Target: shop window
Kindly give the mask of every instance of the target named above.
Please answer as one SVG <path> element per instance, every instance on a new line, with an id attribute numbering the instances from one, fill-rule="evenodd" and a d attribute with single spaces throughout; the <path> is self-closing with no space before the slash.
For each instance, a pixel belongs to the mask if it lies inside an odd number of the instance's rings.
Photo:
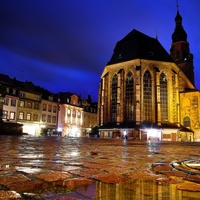
<path id="1" fill-rule="evenodd" d="M 15 118 L 15 112 L 10 112 L 10 117 L 9 118 L 10 120 L 14 120 Z"/>
<path id="2" fill-rule="evenodd" d="M 7 119 L 8 113 L 8 111 L 3 110 L 2 117 L 2 119 Z"/>
<path id="3" fill-rule="evenodd" d="M 29 113 L 27 113 L 27 117 L 26 118 L 27 120 L 31 120 L 31 114 Z"/>
<path id="4" fill-rule="evenodd" d="M 19 112 L 19 119 L 22 120 L 24 119 L 24 113 L 23 112 Z"/>

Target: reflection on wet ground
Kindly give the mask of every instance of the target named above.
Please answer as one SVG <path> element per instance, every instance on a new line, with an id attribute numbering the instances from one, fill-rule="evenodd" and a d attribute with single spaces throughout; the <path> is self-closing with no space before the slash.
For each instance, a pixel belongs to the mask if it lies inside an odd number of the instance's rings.
<path id="1" fill-rule="evenodd" d="M 200 147 L 198 143 L 140 141 L 115 139 L 75 138 L 47 137 L 32 137 L 24 136 L 20 137 L 8 136 L 0 136 L 1 145 L 0 146 L 1 153 L 0 162 L 0 199 L 73 199 L 93 199 L 104 200 L 117 199 L 121 200 L 132 199 L 177 199 L 200 199 Z"/>

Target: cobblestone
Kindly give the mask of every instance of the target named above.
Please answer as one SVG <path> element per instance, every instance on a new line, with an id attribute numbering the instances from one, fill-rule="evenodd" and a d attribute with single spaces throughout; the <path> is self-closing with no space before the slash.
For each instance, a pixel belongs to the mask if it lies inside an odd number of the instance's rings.
<path id="1" fill-rule="evenodd" d="M 19 137 L 13 136 L 0 136 L 1 145 L 0 146 L 1 153 L 0 162 L 0 199 L 86 199 L 114 199 L 114 197 L 131 198 L 136 197 L 146 199 L 156 198 L 163 199 L 166 195 L 166 188 L 173 187 L 173 192 L 168 191 L 168 196 L 178 200 L 185 195 L 199 199 L 200 193 L 199 159 L 200 151 L 199 143 L 168 142 L 140 141 L 117 139 L 86 138 L 36 137 L 23 136 Z M 152 192 L 152 187 L 157 188 L 157 191 Z M 193 173 L 190 173 L 190 168 Z"/>

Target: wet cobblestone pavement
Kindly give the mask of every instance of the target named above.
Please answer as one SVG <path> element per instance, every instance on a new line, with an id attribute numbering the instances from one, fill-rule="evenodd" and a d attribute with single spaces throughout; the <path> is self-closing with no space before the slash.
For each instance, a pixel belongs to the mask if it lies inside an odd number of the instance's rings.
<path id="1" fill-rule="evenodd" d="M 33 137 L 23 136 L 19 137 L 9 136 L 0 136 L 1 145 L 0 146 L 1 153 L 0 162 L 0 199 L 37 199 L 72 200 L 83 199 L 87 200 L 92 199 L 104 200 L 117 199 L 121 200 L 132 199 L 189 199 L 191 200 L 200 199 L 200 143 L 140 141 L 117 139 L 73 138 L 49 137 Z"/>

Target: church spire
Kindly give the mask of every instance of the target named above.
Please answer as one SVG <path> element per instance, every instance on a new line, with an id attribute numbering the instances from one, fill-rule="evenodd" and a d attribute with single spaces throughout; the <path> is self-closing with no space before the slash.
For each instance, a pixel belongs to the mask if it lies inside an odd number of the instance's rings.
<path id="1" fill-rule="evenodd" d="M 182 25 L 182 18 L 179 12 L 179 9 L 178 0 L 177 1 L 176 5 L 177 7 L 177 13 L 175 19 L 175 24 L 176 24 L 174 32 L 172 35 L 172 40 L 174 44 L 174 42 L 183 41 L 187 41 L 187 34 L 184 29 Z"/>
<path id="2" fill-rule="evenodd" d="M 193 55 L 190 53 L 189 44 L 187 41 L 187 34 L 184 29 L 182 25 L 182 17 L 179 12 L 179 7 L 178 0 L 176 1 L 177 13 L 175 19 L 175 29 L 172 35 L 172 44 L 170 50 L 170 54 L 174 61 L 185 74 L 193 85 L 194 85 L 194 72 L 193 59 Z"/>

